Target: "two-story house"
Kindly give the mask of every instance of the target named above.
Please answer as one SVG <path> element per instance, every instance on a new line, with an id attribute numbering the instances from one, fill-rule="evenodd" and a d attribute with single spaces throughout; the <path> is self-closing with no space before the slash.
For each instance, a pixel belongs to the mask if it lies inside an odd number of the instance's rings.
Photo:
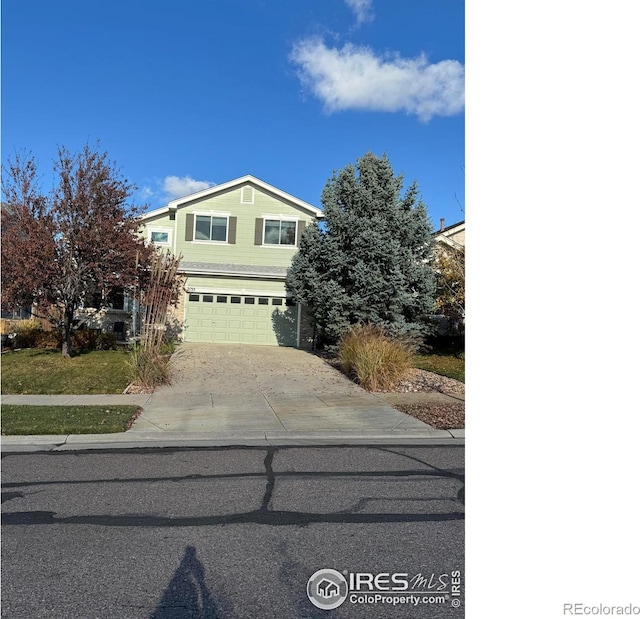
<path id="1" fill-rule="evenodd" d="M 303 309 L 287 297 L 285 286 L 286 271 L 296 251 L 305 226 L 324 217 L 320 209 L 252 176 L 248 175 L 172 201 L 165 207 L 149 212 L 143 217 L 144 235 L 158 246 L 169 248 L 176 255 L 182 255 L 180 271 L 186 278 L 183 295 L 177 309 L 177 318 L 183 324 L 182 339 L 188 342 L 205 342 L 292 346 L 306 348 L 310 346 L 311 339 Z"/>

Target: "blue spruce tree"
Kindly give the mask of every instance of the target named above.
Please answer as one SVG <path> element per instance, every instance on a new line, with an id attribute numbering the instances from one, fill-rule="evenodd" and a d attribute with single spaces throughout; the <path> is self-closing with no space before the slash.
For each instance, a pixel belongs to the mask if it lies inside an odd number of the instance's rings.
<path id="1" fill-rule="evenodd" d="M 314 323 L 319 341 L 333 345 L 352 324 L 367 322 L 382 325 L 392 337 L 405 334 L 426 335 L 429 331 L 428 316 L 432 310 L 435 292 L 435 277 L 431 266 L 432 230 L 424 203 L 419 198 L 416 182 L 402 195 L 403 177 L 395 175 L 387 157 L 367 153 L 356 162 L 334 173 L 325 186 L 321 197 L 325 218 L 322 223 L 307 227 L 300 242 L 300 247 L 288 271 L 286 285 L 296 301 L 306 305 Z"/>

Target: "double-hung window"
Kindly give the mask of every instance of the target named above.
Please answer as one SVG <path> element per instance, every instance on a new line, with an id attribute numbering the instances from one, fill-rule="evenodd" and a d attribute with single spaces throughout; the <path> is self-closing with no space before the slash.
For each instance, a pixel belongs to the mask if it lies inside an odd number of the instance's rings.
<path id="1" fill-rule="evenodd" d="M 266 245 L 277 245 L 294 246 L 296 242 L 296 221 L 292 221 L 276 219 L 269 219 L 265 218 L 264 223 L 264 239 L 263 243 Z"/>
<path id="2" fill-rule="evenodd" d="M 201 241 L 206 241 L 227 242 L 228 220 L 228 216 L 206 215 L 196 214 L 195 220 L 194 240 Z"/>

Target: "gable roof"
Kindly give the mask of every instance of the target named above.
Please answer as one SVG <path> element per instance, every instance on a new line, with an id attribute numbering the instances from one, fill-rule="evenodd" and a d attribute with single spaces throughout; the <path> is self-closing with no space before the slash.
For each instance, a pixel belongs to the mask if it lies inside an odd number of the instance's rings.
<path id="1" fill-rule="evenodd" d="M 436 231 L 435 235 L 446 233 L 448 232 L 452 234 L 460 230 L 464 229 L 465 224 L 465 220 L 452 224 L 448 226 L 444 227 L 444 218 L 441 218 L 441 228 L 437 231 Z"/>
<path id="2" fill-rule="evenodd" d="M 174 211 L 187 203 L 204 198 L 207 198 L 244 184 L 250 183 L 263 190 L 289 202 L 320 219 L 324 217 L 323 212 L 316 207 L 261 180 L 251 175 L 246 175 L 241 177 L 179 198 L 171 201 L 164 207 L 150 211 L 142 216 L 142 220 L 154 217 L 170 211 Z"/>
<path id="3" fill-rule="evenodd" d="M 461 243 L 452 238 L 457 234 L 465 231 L 465 220 L 450 225 L 444 228 L 444 219 L 441 219 L 441 229 L 435 232 L 433 236 L 436 242 L 440 242 L 456 249 L 464 249 L 464 236 Z"/>

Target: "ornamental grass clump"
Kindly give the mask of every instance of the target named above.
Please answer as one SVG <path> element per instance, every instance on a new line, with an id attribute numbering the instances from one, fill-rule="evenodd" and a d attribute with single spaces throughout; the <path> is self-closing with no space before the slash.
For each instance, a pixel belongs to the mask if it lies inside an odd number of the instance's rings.
<path id="1" fill-rule="evenodd" d="M 390 339 L 381 327 L 370 324 L 356 324 L 341 338 L 338 349 L 338 357 L 344 371 L 363 387 L 370 391 L 383 391 L 393 389 L 398 382 L 412 366 L 413 350 L 407 341 Z"/>
<path id="2" fill-rule="evenodd" d="M 173 348 L 167 337 L 168 308 L 176 301 L 180 283 L 178 272 L 181 256 L 175 256 L 168 252 L 158 251 L 152 255 L 147 285 L 142 295 L 142 304 L 145 308 L 144 322 L 140 341 L 134 348 L 131 355 L 131 362 L 136 382 L 141 386 L 150 391 L 157 386 L 170 383 L 170 375 L 169 358 Z"/>
<path id="3" fill-rule="evenodd" d="M 157 349 L 146 347 L 136 344 L 132 350 L 129 364 L 132 369 L 137 383 L 142 387 L 151 391 L 157 386 L 170 383 L 169 355 L 160 353 Z"/>

